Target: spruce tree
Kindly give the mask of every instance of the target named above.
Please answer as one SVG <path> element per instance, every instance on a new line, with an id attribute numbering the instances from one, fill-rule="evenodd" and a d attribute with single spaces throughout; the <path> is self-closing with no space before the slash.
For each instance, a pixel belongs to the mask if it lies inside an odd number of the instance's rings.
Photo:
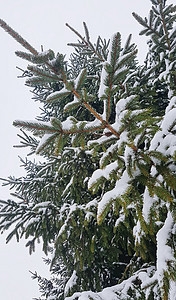
<path id="1" fill-rule="evenodd" d="M 40 53 L 35 49 L 1 19 L 0 25 L 29 52 L 16 51 L 17 56 L 28 61 L 26 85 L 33 87 L 33 97 L 42 104 L 42 113 L 33 121 L 16 120 L 13 125 L 21 129 L 21 147 L 30 147 L 30 153 L 40 154 L 44 159 L 44 163 L 34 163 L 27 159 L 21 160 L 26 171 L 24 178 L 10 177 L 3 182 L 15 190 L 14 195 L 17 200 L 1 200 L 0 227 L 3 231 L 11 227 L 12 231 L 7 238 L 8 242 L 15 234 L 18 241 L 23 235 L 27 240 L 30 253 L 34 252 L 36 240 L 41 240 L 45 254 L 52 253 L 52 258 L 45 261 L 50 265 L 52 277 L 48 280 L 34 273 L 33 277 L 38 279 L 43 299 L 98 299 L 174 299 L 176 291 L 176 262 L 175 241 L 176 237 L 175 224 L 176 215 L 175 208 L 176 198 L 176 77 L 176 30 L 174 26 L 176 6 L 167 4 L 165 0 L 151 0 L 152 7 L 148 17 L 143 18 L 133 12 L 134 17 L 143 27 L 140 34 L 149 36 L 148 44 L 149 48 L 143 67 L 138 65 L 136 45 L 131 44 L 131 34 L 124 45 L 121 44 L 121 36 L 118 31 L 108 42 L 99 37 L 95 43 L 91 42 L 87 25 L 83 23 L 85 37 L 66 24 L 79 38 L 78 42 L 69 44 L 75 49 L 68 63 L 61 53 L 56 54 L 51 50 Z M 27 134 L 26 130 L 32 132 L 32 136 Z"/>

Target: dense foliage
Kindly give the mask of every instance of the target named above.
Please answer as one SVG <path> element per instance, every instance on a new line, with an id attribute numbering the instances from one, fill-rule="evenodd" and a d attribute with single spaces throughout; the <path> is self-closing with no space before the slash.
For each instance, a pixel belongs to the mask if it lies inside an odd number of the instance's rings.
<path id="1" fill-rule="evenodd" d="M 51 50 L 40 53 L 4 22 L 0 19 L 0 25 L 29 52 L 16 51 L 17 56 L 28 61 L 29 65 L 23 75 L 27 76 L 26 85 L 33 89 L 33 98 L 41 103 L 42 113 L 33 121 L 15 120 L 14 126 L 21 128 L 21 147 L 29 147 L 29 154 L 37 153 L 43 157 L 42 163 L 20 159 L 27 174 L 22 178 L 11 177 L 2 181 L 14 190 L 15 200 L 1 200 L 0 227 L 2 231 L 12 228 L 6 240 L 9 241 L 15 234 L 18 241 L 24 235 L 31 254 L 35 249 L 35 244 L 39 239 L 43 244 L 43 250 L 51 259 L 46 260 L 51 270 L 51 280 L 45 279 L 34 273 L 32 277 L 38 279 L 42 299 L 108 299 L 172 299 L 176 293 L 176 148 L 176 27 L 174 27 L 176 6 L 167 4 L 165 0 L 151 0 L 152 6 L 148 18 L 143 18 L 134 13 L 133 15 L 143 28 L 140 34 L 149 36 L 148 50 L 143 67 L 138 64 L 136 46 L 131 43 L 131 34 L 124 45 L 121 44 L 121 35 L 117 32 L 109 42 L 99 37 L 95 44 L 91 42 L 87 25 L 83 22 L 85 37 L 66 24 L 78 37 L 78 42 L 69 44 L 75 49 L 68 62 L 63 54 L 56 54 Z M 27 135 L 26 130 L 31 131 L 34 135 Z"/>

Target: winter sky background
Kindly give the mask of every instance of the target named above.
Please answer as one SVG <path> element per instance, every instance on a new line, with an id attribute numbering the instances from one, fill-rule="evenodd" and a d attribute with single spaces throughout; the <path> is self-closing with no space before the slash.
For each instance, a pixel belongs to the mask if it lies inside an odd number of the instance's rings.
<path id="1" fill-rule="evenodd" d="M 71 49 L 67 45 L 68 42 L 76 42 L 77 38 L 65 25 L 66 22 L 83 34 L 83 20 L 87 23 L 93 43 L 99 35 L 103 38 L 109 38 L 118 31 L 122 34 L 122 41 L 125 41 L 129 34 L 133 33 L 133 40 L 138 46 L 139 51 L 138 56 L 141 63 L 143 62 L 147 47 L 145 38 L 138 35 L 141 27 L 132 16 L 133 11 L 144 17 L 148 15 L 151 4 L 150 0 L 54 0 L 32 0 L 28 1 L 22 0 L 0 0 L 0 18 L 4 20 L 36 48 L 39 52 L 42 44 L 45 51 L 51 49 L 57 52 L 70 55 Z M 19 144 L 19 138 L 17 137 L 18 129 L 11 126 L 14 119 L 34 119 L 39 113 L 38 105 L 31 99 L 32 95 L 27 87 L 24 86 L 24 80 L 16 78 L 21 74 L 16 66 L 25 69 L 28 64 L 13 54 L 17 50 L 22 50 L 21 46 L 0 27 L 0 65 L 1 69 L 0 92 L 1 101 L 0 112 L 0 177 L 7 178 L 9 175 L 22 176 L 24 172 L 19 163 L 18 155 L 24 158 L 27 153 L 23 150 L 12 146 Z M 0 299 L 13 300 L 31 300 L 39 295 L 37 282 L 32 280 L 29 271 L 36 271 L 43 276 L 47 276 L 48 272 L 47 268 L 40 257 L 45 256 L 41 253 L 40 244 L 36 250 L 36 253 L 30 256 L 25 246 L 25 240 L 18 243 L 14 239 L 9 244 L 5 245 L 5 238 L 6 234 L 0 236 Z M 1 187 L 0 183 L 0 199 L 5 199 L 10 198 L 8 188 Z M 175 0 L 168 0 L 168 4 L 174 3 Z"/>

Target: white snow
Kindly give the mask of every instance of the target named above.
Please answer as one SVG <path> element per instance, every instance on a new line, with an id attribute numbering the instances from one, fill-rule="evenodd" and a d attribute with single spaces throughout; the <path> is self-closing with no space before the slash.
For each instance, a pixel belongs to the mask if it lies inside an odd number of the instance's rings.
<path id="1" fill-rule="evenodd" d="M 67 185 L 62 194 L 62 197 L 73 183 L 74 177 L 74 176 L 72 176 L 69 183 Z"/>
<path id="2" fill-rule="evenodd" d="M 78 276 L 77 278 L 76 271 L 74 270 L 72 275 L 68 281 L 67 282 L 65 286 L 64 293 L 65 297 L 69 292 L 69 291 L 76 283 Z"/>
<path id="3" fill-rule="evenodd" d="M 40 140 L 38 145 L 36 149 L 36 155 L 40 150 L 40 149 L 46 145 L 47 144 L 47 140 L 50 139 L 53 133 L 48 134 L 49 133 L 44 134 L 43 136 Z M 53 137 L 55 134 L 54 132 L 54 134 Z"/>
<path id="4" fill-rule="evenodd" d="M 64 106 L 64 110 L 67 110 L 70 106 L 79 105 L 81 104 L 77 97 L 74 95 L 74 97 L 73 101 L 69 102 Z"/>
<path id="5" fill-rule="evenodd" d="M 174 122 L 176 122 L 176 107 L 173 108 L 166 113 L 162 122 L 161 127 L 164 133 L 167 133 L 170 129 Z"/>
<path id="6" fill-rule="evenodd" d="M 110 179 L 110 175 L 114 169 L 115 170 L 118 166 L 118 164 L 116 160 L 115 162 L 113 162 L 108 165 L 103 169 L 98 169 L 94 171 L 91 177 L 88 182 L 88 188 L 90 189 L 96 182 L 99 178 L 103 177 L 107 179 L 108 180 Z"/>
<path id="7" fill-rule="evenodd" d="M 171 131 L 175 129 L 176 119 L 176 96 L 172 97 L 169 104 L 166 109 L 165 114 L 160 126 L 161 130 L 157 132 L 151 142 L 150 149 L 148 150 L 156 150 L 164 154 L 165 155 L 170 155 L 172 156 L 176 150 L 176 137 L 174 133 Z"/>
<path id="8" fill-rule="evenodd" d="M 168 264 L 166 264 L 170 261 L 171 262 L 175 261 L 173 253 L 171 248 L 167 243 L 170 237 L 170 235 L 172 231 L 174 221 L 172 215 L 170 211 L 169 211 L 167 215 L 167 217 L 163 226 L 158 232 L 157 235 L 157 276 L 159 281 L 163 279 L 164 271 L 166 271 L 168 268 Z"/>
<path id="9" fill-rule="evenodd" d="M 84 130 L 88 129 L 89 130 L 93 128 L 94 127 L 98 127 L 102 125 L 100 121 L 95 118 L 94 120 L 89 122 L 77 121 L 74 117 L 70 116 L 66 119 L 66 120 L 62 122 L 62 125 L 63 131 L 70 131 L 75 130 L 73 131 L 79 130 L 78 127 L 84 123 L 86 126 L 85 125 Z M 74 125 L 74 129 L 73 127 Z"/>
<path id="10" fill-rule="evenodd" d="M 125 218 L 125 215 L 122 211 L 120 214 L 120 216 L 116 221 L 114 226 L 115 228 L 119 226 L 118 225 L 122 222 L 124 222 Z"/>
<path id="11" fill-rule="evenodd" d="M 128 70 L 127 67 L 123 66 L 122 68 L 117 69 L 114 75 L 115 76 L 116 76 L 122 72 Z"/>
<path id="12" fill-rule="evenodd" d="M 105 91 L 107 87 L 105 85 L 105 80 L 107 76 L 107 71 L 106 73 L 105 67 L 107 63 L 103 63 L 101 75 L 99 90 L 98 95 L 100 99 L 105 93 Z"/>
<path id="13" fill-rule="evenodd" d="M 172 280 L 170 282 L 170 286 L 168 300 L 172 300 L 176 299 L 176 282 Z"/>
<path id="14" fill-rule="evenodd" d="M 44 201 L 46 202 L 41 202 L 37 204 L 33 207 L 33 210 L 35 210 L 42 207 L 45 208 L 49 205 L 51 205 L 51 202 L 49 201 Z"/>
<path id="15" fill-rule="evenodd" d="M 157 199 L 158 198 L 154 195 L 152 198 L 150 195 L 147 187 L 146 187 L 144 192 L 143 201 L 143 208 L 142 213 L 145 221 L 148 223 L 149 221 L 150 212 L 151 208 Z"/>
<path id="16" fill-rule="evenodd" d="M 101 167 L 103 163 L 106 158 L 109 154 L 115 152 L 113 151 L 117 151 L 118 143 L 116 142 L 117 143 L 113 144 L 109 147 L 105 153 L 103 153 L 102 157 L 100 159 L 100 165 Z"/>
<path id="17" fill-rule="evenodd" d="M 135 244 L 136 246 L 139 242 L 140 244 L 141 236 L 143 235 L 143 231 L 142 231 L 140 222 L 138 219 L 137 223 L 133 228 L 133 234 L 135 238 Z"/>
<path id="18" fill-rule="evenodd" d="M 74 293 L 71 297 L 66 297 L 66 300 L 91 300 L 89 299 L 96 300 L 120 300 L 118 299 L 128 300 L 130 299 L 128 294 L 127 293 L 132 286 L 136 279 L 140 280 L 142 283 L 147 280 L 153 271 L 153 267 L 149 267 L 146 269 L 144 269 L 140 271 L 135 272 L 129 279 L 125 280 L 119 284 L 110 287 L 104 288 L 101 292 L 97 292 L 99 293 L 89 291 L 79 292 Z M 136 289 L 136 296 L 140 296 Z"/>
<path id="19" fill-rule="evenodd" d="M 75 89 L 76 91 L 78 87 L 78 84 L 82 76 L 82 74 L 83 76 L 86 71 L 86 69 L 83 69 L 79 74 L 75 80 L 74 79 L 74 83 L 75 87 L 74 85 Z"/>
<path id="20" fill-rule="evenodd" d="M 64 131 L 69 130 L 73 127 L 73 120 L 76 120 L 71 116 L 69 116 L 66 120 L 62 122 L 62 127 Z"/>
<path id="21" fill-rule="evenodd" d="M 164 224 L 157 234 L 157 269 L 153 276 L 142 283 L 141 287 L 144 288 L 152 284 L 157 280 L 159 285 L 162 289 L 163 284 L 164 272 L 168 272 L 168 262 L 173 263 L 171 264 L 175 263 L 175 260 L 173 251 L 169 245 L 167 244 L 168 242 L 173 228 L 174 222 L 172 215 L 170 211 L 168 211 L 167 217 Z M 170 292 L 172 296 L 173 294 L 173 289 L 175 292 L 176 288 L 172 284 L 170 288 Z M 170 298 L 170 300 L 174 299 L 175 298 Z"/>
<path id="22" fill-rule="evenodd" d="M 50 94 L 46 99 L 47 102 L 48 100 L 48 102 L 53 100 L 51 99 L 55 98 L 57 101 L 57 96 L 59 98 L 61 94 L 68 93 L 69 95 L 70 91 L 68 89 L 64 88 L 59 91 L 56 91 Z"/>
<path id="23" fill-rule="evenodd" d="M 167 107 L 165 113 L 166 111 L 166 114 L 172 109 L 175 107 L 176 107 L 176 96 L 172 96 L 174 97 L 171 97 L 171 99 Z"/>
<path id="24" fill-rule="evenodd" d="M 113 200 L 118 198 L 122 196 L 126 193 L 130 186 L 129 184 L 130 178 L 126 170 L 125 170 L 123 174 L 119 180 L 116 183 L 115 187 L 111 190 L 105 193 L 102 198 L 98 205 L 97 218 L 98 219 L 100 219 L 102 214 L 105 209 Z"/>

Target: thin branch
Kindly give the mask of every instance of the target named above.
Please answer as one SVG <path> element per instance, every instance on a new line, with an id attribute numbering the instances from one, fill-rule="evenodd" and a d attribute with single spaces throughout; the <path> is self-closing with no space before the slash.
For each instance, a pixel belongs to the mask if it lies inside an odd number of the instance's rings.
<path id="1" fill-rule="evenodd" d="M 101 126 L 93 128 L 82 130 L 71 130 L 63 131 L 64 134 L 67 134 L 72 133 L 70 134 L 80 133 L 91 132 L 103 129 L 106 128 L 104 126 Z"/>
<path id="2" fill-rule="evenodd" d="M 104 127 L 105 129 L 105 127 L 109 129 L 112 133 L 113 134 L 119 138 L 120 138 L 120 134 L 113 129 L 110 125 L 109 123 L 102 119 L 102 118 L 89 104 L 85 102 L 82 103 L 86 106 L 86 107 L 95 117 L 101 121 Z"/>
<path id="3" fill-rule="evenodd" d="M 86 46 L 92 50 L 93 50 L 93 51 L 103 63 L 104 61 L 104 60 L 100 54 L 96 51 L 94 47 L 93 48 L 91 43 L 86 41 L 85 38 L 80 35 L 79 32 L 78 32 L 72 27 L 67 23 L 66 22 L 66 26 L 78 36 L 83 42 Z M 85 28 L 85 25 L 84 26 Z"/>
<path id="4" fill-rule="evenodd" d="M 168 50 L 171 51 L 171 47 L 170 42 L 168 35 L 168 33 L 165 21 L 163 13 L 161 12 L 162 21 L 165 34 L 168 47 Z"/>
<path id="5" fill-rule="evenodd" d="M 34 48 L 24 39 L 15 31 L 4 21 L 1 18 L 0 21 L 0 26 L 6 31 L 18 42 L 25 48 L 31 52 L 32 54 L 37 55 L 38 53 L 38 51 Z"/>

